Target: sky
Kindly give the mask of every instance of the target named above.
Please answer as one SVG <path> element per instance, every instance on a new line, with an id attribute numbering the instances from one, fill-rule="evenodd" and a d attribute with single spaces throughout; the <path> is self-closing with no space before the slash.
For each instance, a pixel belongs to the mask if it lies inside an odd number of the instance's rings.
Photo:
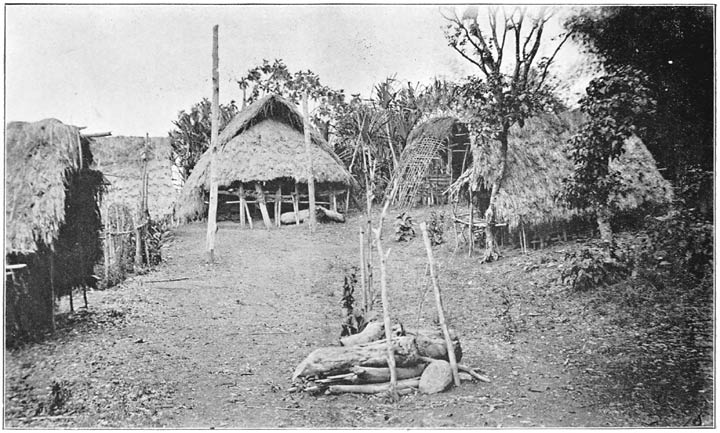
<path id="1" fill-rule="evenodd" d="M 219 24 L 220 103 L 239 100 L 241 94 L 235 81 L 264 60 L 283 59 L 291 71 L 310 69 L 319 75 L 324 85 L 369 97 L 374 85 L 392 75 L 403 82 L 428 83 L 435 77 L 455 79 L 476 73 L 472 65 L 448 47 L 443 31 L 444 21 L 438 5 L 333 5 L 225 5 L 219 6 L 176 5 L 6 5 L 5 121 L 33 121 L 53 117 L 69 124 L 87 127 L 87 132 L 111 132 L 115 135 L 166 136 L 179 111 L 211 95 L 212 25 Z M 587 79 L 574 79 L 587 63 L 574 44 L 566 44 L 558 55 L 556 71 L 566 85 L 565 93 L 571 104 L 587 83 Z M 547 24 L 548 40 L 562 31 L 558 19 Z M 559 17 L 569 12 L 567 7 L 560 11 Z M 546 49 L 554 49 L 554 44 L 549 42 Z"/>

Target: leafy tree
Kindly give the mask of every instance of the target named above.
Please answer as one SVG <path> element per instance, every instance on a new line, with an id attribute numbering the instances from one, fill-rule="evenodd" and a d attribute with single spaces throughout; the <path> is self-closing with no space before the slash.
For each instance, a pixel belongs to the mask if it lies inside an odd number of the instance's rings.
<path id="1" fill-rule="evenodd" d="M 565 184 L 564 196 L 571 206 L 582 209 L 587 209 L 595 213 L 602 241 L 612 241 L 610 219 L 615 210 L 614 197 L 620 196 L 623 192 L 617 173 L 611 171 L 609 164 L 623 154 L 625 140 L 634 134 L 644 136 L 644 126 L 651 122 L 655 109 L 655 102 L 651 91 L 647 86 L 647 75 L 628 66 L 613 70 L 607 75 L 593 80 L 587 88 L 587 94 L 581 101 L 581 110 L 588 115 L 588 121 L 570 141 L 571 148 L 570 155 L 574 163 L 574 171 Z"/>
<path id="2" fill-rule="evenodd" d="M 250 69 L 245 77 L 240 78 L 237 82 L 243 93 L 243 107 L 247 103 L 251 103 L 267 95 L 273 94 L 282 96 L 296 104 L 300 104 L 303 94 L 307 92 L 309 100 L 314 101 L 317 106 L 311 114 L 311 120 L 322 132 L 327 141 L 329 137 L 332 118 L 337 115 L 338 111 L 345 103 L 345 97 L 343 89 L 337 90 L 321 84 L 319 76 L 310 70 L 304 71 L 290 72 L 286 64 L 280 58 L 271 63 L 267 60 L 263 60 L 263 64 Z"/>
<path id="3" fill-rule="evenodd" d="M 204 152 L 209 148 L 211 131 L 211 102 L 205 98 L 200 102 L 196 104 L 187 112 L 183 110 L 179 112 L 177 120 L 173 121 L 175 129 L 169 132 L 171 148 L 171 161 L 180 169 L 184 179 L 188 177 Z M 231 119 L 238 113 L 238 109 L 233 100 L 227 105 L 220 105 L 220 131 L 224 128 Z"/>
<path id="4" fill-rule="evenodd" d="M 453 12 L 443 15 L 449 22 L 446 32 L 446 37 L 451 48 L 476 67 L 480 76 L 470 78 L 460 91 L 459 107 L 467 112 L 473 147 L 477 148 L 481 141 L 490 141 L 499 148 L 500 164 L 494 179 L 484 179 L 490 186 L 490 202 L 484 217 L 488 223 L 486 231 L 486 249 L 483 262 L 492 261 L 500 256 L 494 232 L 496 198 L 503 185 L 507 171 L 508 133 L 514 124 L 524 125 L 524 120 L 536 113 L 550 108 L 555 102 L 550 86 L 546 84 L 550 66 L 560 48 L 571 34 L 563 34 L 554 52 L 549 57 L 539 57 L 545 26 L 553 13 L 542 7 L 535 16 L 531 16 L 525 7 L 516 7 L 509 12 L 496 8 L 488 8 L 486 16 L 487 24 L 482 29 L 477 8 L 470 7 L 459 17 Z"/>
<path id="5" fill-rule="evenodd" d="M 707 171 L 713 171 L 714 91 L 714 27 L 712 6 L 667 6 L 645 7 L 608 6 L 583 9 L 564 24 L 573 32 L 574 38 L 584 43 L 589 50 L 599 55 L 605 65 L 616 68 L 627 65 L 644 72 L 648 77 L 648 85 L 657 95 L 656 123 L 649 131 L 644 141 L 660 165 L 667 168 L 666 175 L 671 181 L 684 174 L 689 166 L 698 166 Z"/>

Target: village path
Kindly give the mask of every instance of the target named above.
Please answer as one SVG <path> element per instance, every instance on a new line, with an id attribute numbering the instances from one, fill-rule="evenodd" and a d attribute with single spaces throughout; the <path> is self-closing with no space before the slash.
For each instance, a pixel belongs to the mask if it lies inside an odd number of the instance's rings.
<path id="1" fill-rule="evenodd" d="M 219 227 L 215 266 L 204 264 L 205 225 L 198 223 L 179 227 L 160 267 L 110 290 L 90 292 L 92 326 L 67 330 L 54 340 L 11 351 L 6 358 L 6 425 L 46 427 L 165 427 L 228 428 L 457 427 L 624 426 L 648 421 L 640 417 L 630 419 L 608 400 L 601 404 L 585 379 L 597 373 L 586 367 L 586 353 L 601 357 L 603 340 L 591 338 L 600 320 L 583 311 L 580 304 L 552 286 L 553 272 L 542 272 L 558 263 L 512 253 L 497 264 L 480 266 L 465 253 L 453 255 L 452 233 L 444 233 L 447 243 L 436 248 L 446 312 L 462 341 L 464 362 L 492 378 L 492 383 L 463 382 L 462 386 L 441 394 L 404 396 L 397 404 L 366 396 L 315 396 L 287 393 L 293 369 L 307 354 L 318 347 L 336 344 L 340 329 L 340 301 L 345 273 L 357 263 L 359 215 L 342 224 L 325 224 L 312 236 L 306 226 L 248 230 L 224 221 Z M 425 254 L 420 237 L 401 244 L 391 240 L 389 223 L 385 238 L 392 250 L 389 262 L 392 312 L 407 327 L 432 326 L 433 294 L 424 290 Z M 66 417 L 30 422 L 12 409 L 41 402 L 53 380 L 69 391 L 64 403 Z M 426 301 L 419 316 L 422 295 Z"/>

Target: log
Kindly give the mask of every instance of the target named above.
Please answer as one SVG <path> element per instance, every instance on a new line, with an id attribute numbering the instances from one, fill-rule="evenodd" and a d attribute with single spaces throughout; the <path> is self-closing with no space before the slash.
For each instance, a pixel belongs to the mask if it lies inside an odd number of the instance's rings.
<path id="1" fill-rule="evenodd" d="M 322 216 L 327 219 L 337 222 L 345 223 L 345 218 L 343 214 L 328 209 L 321 206 L 317 207 L 318 214 Z"/>
<path id="2" fill-rule="evenodd" d="M 340 338 L 340 344 L 343 346 L 350 346 L 368 343 L 374 341 L 381 339 L 384 335 L 384 325 L 380 322 L 370 322 L 361 333 Z"/>
<path id="3" fill-rule="evenodd" d="M 284 225 L 295 224 L 308 220 L 310 214 L 308 208 L 297 212 L 288 212 L 280 214 L 280 223 Z M 316 214 L 322 218 L 338 222 L 345 222 L 345 216 L 337 212 L 334 212 L 321 206 L 316 206 Z"/>
<path id="4" fill-rule="evenodd" d="M 387 348 L 385 340 L 381 340 L 367 344 L 354 346 L 325 347 L 317 349 L 298 365 L 292 377 L 293 380 L 299 377 L 303 377 L 319 375 L 326 376 L 350 372 L 354 366 L 387 367 Z M 398 366 L 405 367 L 417 364 L 419 355 L 415 341 L 415 337 L 405 337 L 393 338 L 394 358 Z"/>
<path id="5" fill-rule="evenodd" d="M 390 372 L 389 368 L 368 367 L 353 367 L 352 370 L 356 377 L 348 379 L 353 382 L 364 383 L 377 383 L 388 382 L 390 379 Z M 427 365 L 423 363 L 420 363 L 414 366 L 396 369 L 398 380 L 414 378 L 421 376 Z"/>
<path id="6" fill-rule="evenodd" d="M 352 393 L 375 394 L 388 391 L 390 388 L 390 383 L 369 384 L 337 385 L 331 385 L 326 392 L 329 394 Z M 420 382 L 420 378 L 414 378 L 412 379 L 399 380 L 396 385 L 396 389 L 399 390 L 413 388 L 417 388 Z"/>
<path id="7" fill-rule="evenodd" d="M 445 339 L 441 332 L 425 329 L 411 330 L 406 331 L 406 335 L 416 336 L 416 343 L 420 356 L 449 361 Z M 462 348 L 459 340 L 453 331 L 449 333 L 454 347 L 455 357 L 458 363 L 462 358 Z"/>

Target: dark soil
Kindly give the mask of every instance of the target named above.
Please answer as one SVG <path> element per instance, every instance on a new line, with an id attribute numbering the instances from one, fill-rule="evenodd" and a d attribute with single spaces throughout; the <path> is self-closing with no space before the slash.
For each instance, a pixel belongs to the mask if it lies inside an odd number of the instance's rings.
<path id="1" fill-rule="evenodd" d="M 226 221 L 219 226 L 215 266 L 204 264 L 205 225 L 198 223 L 178 228 L 165 253 L 165 263 L 146 275 L 137 276 L 114 288 L 88 293 L 90 308 L 66 315 L 62 328 L 51 338 L 5 352 L 5 427 L 59 428 L 136 427 L 257 428 L 586 427 L 713 425 L 711 305 L 693 318 L 647 315 L 647 309 L 633 310 L 647 293 L 636 294 L 629 284 L 583 293 L 572 292 L 558 283 L 565 253 L 580 246 L 574 241 L 523 254 L 505 246 L 501 261 L 479 265 L 480 252 L 469 258 L 465 244 L 456 253 L 452 228 L 446 227 L 445 243 L 435 248 L 446 316 L 462 341 L 463 362 L 493 379 L 491 383 L 464 381 L 461 386 L 437 395 L 408 394 L 395 403 L 376 396 L 315 396 L 287 392 L 294 367 L 316 347 L 336 345 L 341 331 L 341 300 L 344 276 L 359 262 L 358 228 L 363 218 L 355 214 L 344 224 L 322 224 L 313 236 L 305 226 L 248 230 Z M 434 301 L 425 272 L 426 258 L 421 237 L 395 243 L 391 220 L 386 223 L 384 248 L 390 248 L 389 267 L 390 308 L 394 317 L 409 328 L 434 326 Z M 411 211 L 416 223 L 428 217 L 429 208 Z"/>

